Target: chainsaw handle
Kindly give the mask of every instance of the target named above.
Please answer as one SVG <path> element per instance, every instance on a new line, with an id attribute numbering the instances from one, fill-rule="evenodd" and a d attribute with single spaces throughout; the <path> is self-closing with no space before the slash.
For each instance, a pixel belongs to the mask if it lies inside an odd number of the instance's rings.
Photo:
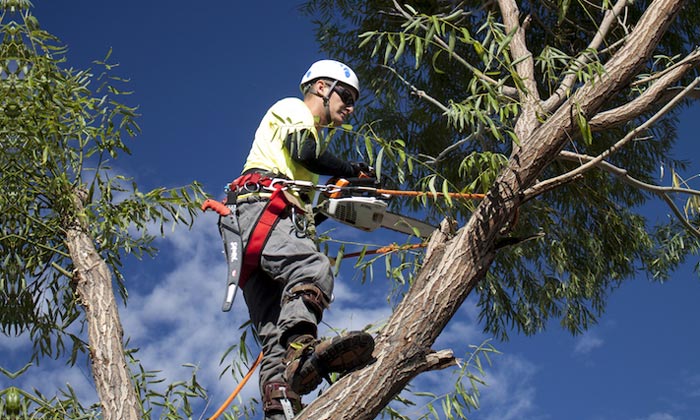
<path id="1" fill-rule="evenodd" d="M 230 208 L 223 203 L 212 199 L 206 199 L 203 203 L 201 207 L 202 211 L 213 210 L 217 213 L 222 216 L 228 216 L 231 212 Z"/>
<path id="2" fill-rule="evenodd" d="M 329 197 L 334 199 L 339 198 L 343 195 L 343 188 L 348 186 L 349 184 L 350 186 L 350 181 L 344 178 L 339 178 L 331 181 L 333 181 L 333 186 L 337 188 L 335 191 L 330 193 Z"/>
<path id="3" fill-rule="evenodd" d="M 347 178 L 332 178 L 328 181 L 331 188 L 327 195 L 331 198 L 337 199 L 348 195 L 348 189 L 352 189 L 353 187 L 357 187 L 361 189 L 375 189 L 378 185 L 377 179 L 362 172 L 359 177 Z"/>

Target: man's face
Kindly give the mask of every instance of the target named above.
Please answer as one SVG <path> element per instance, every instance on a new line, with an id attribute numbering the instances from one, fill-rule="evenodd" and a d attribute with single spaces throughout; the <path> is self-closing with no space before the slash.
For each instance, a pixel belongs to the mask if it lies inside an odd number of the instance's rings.
<path id="1" fill-rule="evenodd" d="M 337 83 L 334 87 L 329 99 L 329 108 L 331 120 L 334 126 L 339 126 L 343 124 L 354 110 L 355 96 L 353 89 L 344 85 Z M 325 88 L 330 89 L 330 85 Z"/>

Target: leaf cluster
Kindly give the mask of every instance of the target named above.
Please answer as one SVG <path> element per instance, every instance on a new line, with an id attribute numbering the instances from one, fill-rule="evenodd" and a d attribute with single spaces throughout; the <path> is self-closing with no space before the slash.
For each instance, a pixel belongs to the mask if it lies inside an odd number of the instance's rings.
<path id="1" fill-rule="evenodd" d="M 185 363 L 183 367 L 191 371 L 189 380 L 165 383 L 165 379 L 161 377 L 159 371 L 147 370 L 135 356 L 136 351 L 129 351 L 128 355 L 130 363 L 134 368 L 131 370 L 135 372 L 133 380 L 140 399 L 143 418 L 148 419 L 174 420 L 191 419 L 195 418 L 198 405 L 194 404 L 208 399 L 206 390 L 197 380 L 197 366 Z"/>
<path id="2" fill-rule="evenodd" d="M 72 325 L 81 318 L 80 302 L 74 291 L 72 259 L 66 244 L 66 231 L 75 228 L 83 229 L 93 238 L 98 251 L 116 277 L 121 295 L 126 298 L 127 294 L 120 268 L 124 254 L 154 254 L 154 232 L 163 233 L 166 226 L 192 222 L 203 194 L 197 183 L 178 188 L 159 188 L 146 192 L 140 191 L 133 180 L 116 172 L 111 166 L 111 161 L 129 153 L 125 140 L 139 132 L 137 108 L 121 102 L 130 92 L 123 87 L 127 81 L 113 74 L 117 65 L 110 62 L 110 54 L 94 64 L 99 71 L 66 69 L 66 50 L 58 39 L 40 28 L 38 21 L 23 3 L 3 1 L 0 17 L 0 118 L 0 205 L 0 251 L 3 261 L 0 277 L 0 323 L 3 335 L 16 335 L 28 333 L 34 344 L 33 360 L 43 356 L 57 357 L 70 349 L 70 364 L 85 347 L 79 332 Z"/>
<path id="3" fill-rule="evenodd" d="M 186 380 L 166 383 L 159 371 L 147 370 L 136 356 L 138 349 L 127 351 L 128 359 L 134 373 L 133 382 L 138 391 L 144 419 L 177 420 L 199 418 L 196 412 L 201 409 L 200 401 L 207 401 L 208 397 L 206 391 L 197 380 L 197 366 L 186 364 L 182 366 L 190 371 L 190 377 Z M 63 420 L 67 419 L 78 420 L 98 419 L 102 418 L 100 405 L 96 403 L 85 407 L 71 386 L 66 384 L 66 388 L 58 391 L 58 396 L 49 397 L 35 389 L 30 392 L 13 386 L 0 390 L 0 417 L 9 420 Z M 14 380 L 30 371 L 32 364 L 28 364 L 19 371 L 11 373 L 0 367 L 0 372 Z"/>
<path id="4" fill-rule="evenodd" d="M 410 383 L 405 391 L 394 399 L 394 403 L 386 407 L 382 412 L 380 418 L 388 418 L 392 420 L 464 419 L 468 419 L 468 414 L 473 411 L 478 410 L 480 406 L 480 387 L 486 386 L 485 378 L 486 376 L 485 367 L 492 365 L 491 356 L 501 354 L 490 342 L 490 340 L 486 340 L 479 345 L 469 345 L 470 350 L 466 358 L 459 363 L 459 369 L 455 371 L 454 389 L 446 394 L 438 394 L 434 392 L 412 391 Z M 408 411 L 417 411 L 422 414 L 409 417 L 401 413 Z M 424 402 L 421 408 L 417 406 L 416 400 Z M 403 395 L 410 394 L 410 398 Z"/>

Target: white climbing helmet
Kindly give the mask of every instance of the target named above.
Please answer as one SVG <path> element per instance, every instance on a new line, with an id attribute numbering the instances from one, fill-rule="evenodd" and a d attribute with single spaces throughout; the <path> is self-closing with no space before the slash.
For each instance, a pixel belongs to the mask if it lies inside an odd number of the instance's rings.
<path id="1" fill-rule="evenodd" d="M 359 81 L 356 75 L 352 69 L 339 61 L 331 60 L 320 60 L 313 63 L 301 79 L 300 86 L 303 92 L 305 84 L 319 78 L 326 78 L 339 81 L 350 86 L 355 89 L 355 90 L 359 98 L 360 90 Z"/>

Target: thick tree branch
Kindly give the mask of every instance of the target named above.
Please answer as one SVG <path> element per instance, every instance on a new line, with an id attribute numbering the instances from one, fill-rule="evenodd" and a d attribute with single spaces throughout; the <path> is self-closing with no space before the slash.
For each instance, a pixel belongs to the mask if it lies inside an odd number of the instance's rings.
<path id="1" fill-rule="evenodd" d="M 86 203 L 87 191 L 78 188 L 72 197 L 76 216 L 66 221 L 66 243 L 75 269 L 72 277 L 81 304 L 84 310 L 88 333 L 91 365 L 96 388 L 102 408 L 102 415 L 105 420 L 137 420 L 142 418 L 141 408 L 126 360 L 123 345 L 123 330 L 112 286 L 112 275 L 107 265 L 96 249 L 88 228 L 80 216 Z"/>
<path id="2" fill-rule="evenodd" d="M 574 59 L 570 67 L 566 72 L 567 74 L 560 85 L 556 90 L 542 105 L 545 112 L 549 112 L 560 105 L 568 97 L 568 93 L 572 90 L 577 78 L 577 73 L 582 67 L 591 62 L 594 56 L 589 53 L 584 52 L 581 56 Z M 593 50 L 598 51 L 617 18 L 626 8 L 629 0 L 618 0 L 613 7 L 613 8 L 607 11 L 594 37 L 588 46 L 587 51 Z"/>
<path id="3" fill-rule="evenodd" d="M 647 129 L 680 101 L 687 93 L 692 91 L 696 85 L 700 84 L 700 77 L 698 77 L 680 93 L 658 111 L 649 119 L 642 124 L 631 131 L 607 150 L 596 157 L 588 161 L 572 171 L 566 173 L 539 183 L 531 187 L 524 192 L 525 199 L 529 200 L 541 194 L 546 191 L 549 191 L 565 183 L 570 182 L 572 178 L 577 177 L 594 167 L 609 156 L 617 151 L 637 136 L 637 134 Z"/>
<path id="4" fill-rule="evenodd" d="M 445 350 L 433 351 L 426 354 L 425 357 L 421 372 L 424 372 L 445 369 L 449 367 L 455 366 L 458 364 L 457 360 L 454 356 L 453 350 L 448 349 L 443 349 Z"/>
<path id="5" fill-rule="evenodd" d="M 700 48 L 695 50 L 680 62 L 670 68 L 665 70 L 661 76 L 657 75 L 646 79 L 642 82 L 656 81 L 638 97 L 631 101 L 621 106 L 598 114 L 591 119 L 589 123 L 592 130 L 598 131 L 610 128 L 627 122 L 641 115 L 645 112 L 654 107 L 667 103 L 678 95 L 674 92 L 669 92 L 669 88 L 700 63 Z M 683 95 L 690 96 L 696 92 L 686 91 Z"/>
<path id="6" fill-rule="evenodd" d="M 625 43 L 606 64 L 606 72 L 585 83 L 543 122 L 521 140 L 523 146 L 510 159 L 506 168 L 500 173 L 486 197 L 479 204 L 466 224 L 453 238 L 432 246 L 432 250 L 401 303 L 397 306 L 376 340 L 374 363 L 341 379 L 297 416 L 297 420 L 311 419 L 318 420 L 368 420 L 376 418 L 382 408 L 416 376 L 415 366 L 425 359 L 435 341 L 477 285 L 484 279 L 496 256 L 495 246 L 502 230 L 512 220 L 523 200 L 523 191 L 535 183 L 537 178 L 558 155 L 578 128 L 573 110 L 578 109 L 585 115 L 595 115 L 605 102 L 626 86 L 648 60 L 658 43 L 684 2 L 680 0 L 654 0 L 649 5 Z"/>
<path id="7" fill-rule="evenodd" d="M 517 74 L 525 88 L 525 91 L 519 91 L 521 106 L 520 115 L 515 126 L 515 132 L 518 138 L 522 138 L 539 124 L 537 111 L 540 99 L 537 84 L 535 79 L 534 62 L 532 54 L 527 47 L 525 39 L 525 30 L 529 18 L 521 25 L 519 19 L 520 14 L 517 3 L 513 0 L 498 0 L 505 27 L 506 33 L 514 33 L 509 46 L 513 61 L 517 63 L 515 66 Z"/>

